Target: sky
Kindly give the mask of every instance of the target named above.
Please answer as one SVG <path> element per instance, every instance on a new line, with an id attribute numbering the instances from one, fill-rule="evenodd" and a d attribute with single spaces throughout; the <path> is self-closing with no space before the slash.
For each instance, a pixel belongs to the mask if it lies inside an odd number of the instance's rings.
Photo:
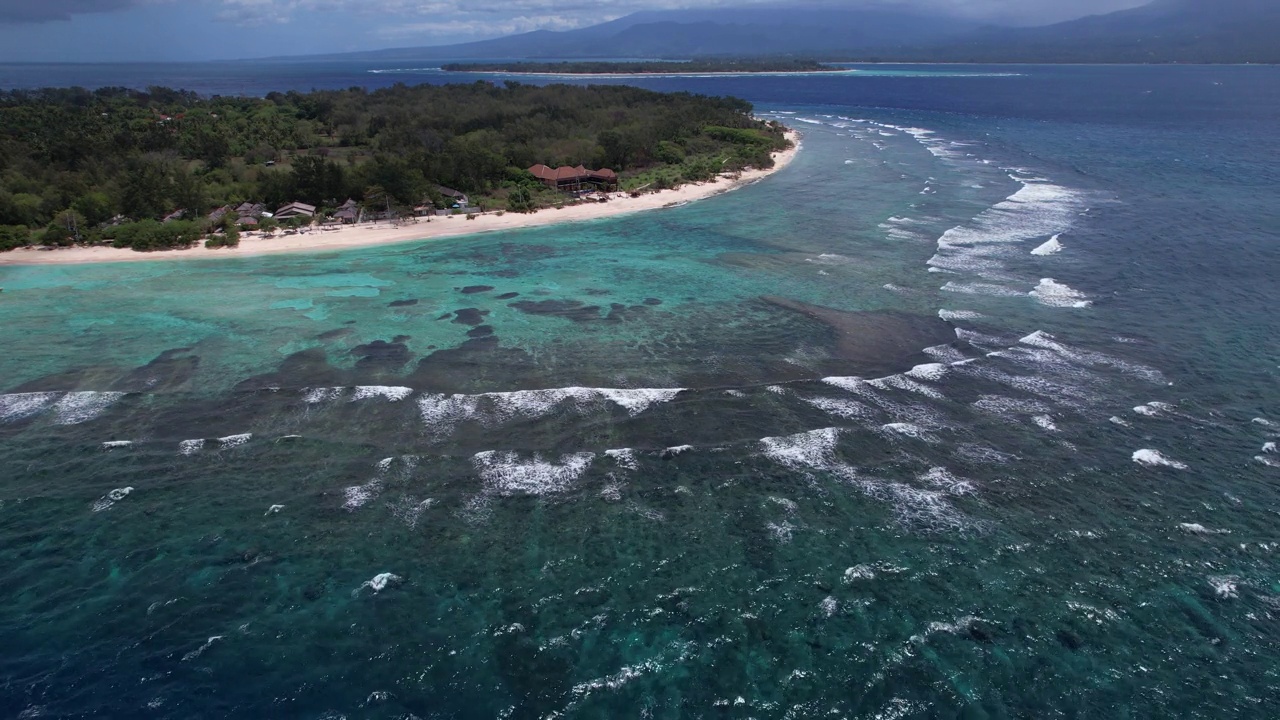
<path id="1" fill-rule="evenodd" d="M 787 5 L 786 0 L 0 0 L 0 62 L 192 61 L 332 53 L 398 47 L 453 44 L 540 29 L 565 30 L 604 22 L 641 10 Z M 879 0 L 880 5 L 914 6 L 935 13 L 958 15 L 997 23 L 1039 24 L 1136 6 L 1146 0 Z M 855 8 L 865 0 L 814 0 L 814 4 Z"/>

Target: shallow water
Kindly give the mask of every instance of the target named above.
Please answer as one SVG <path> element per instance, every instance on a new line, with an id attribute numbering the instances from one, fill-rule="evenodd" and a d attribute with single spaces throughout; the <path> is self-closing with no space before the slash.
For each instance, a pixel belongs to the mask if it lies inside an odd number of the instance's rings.
<path id="1" fill-rule="evenodd" d="M 804 149 L 792 166 L 751 188 L 693 205 L 605 222 L 340 253 L 199 262 L 0 269 L 4 392 L 0 397 L 0 641 L 4 715 L 389 717 L 1117 717 L 1262 717 L 1277 701 L 1278 536 L 1279 433 L 1276 202 L 1276 78 L 1250 69 L 1150 68 L 1148 76 L 1088 68 L 981 80 L 951 112 L 914 77 L 839 86 L 834 79 L 723 81 L 688 88 L 705 91 L 752 82 L 761 108 L 805 131 Z M 1045 119 L 1040 99 L 1064 85 L 1097 95 L 1095 118 Z M 1231 112 L 1199 101 L 1218 91 L 1239 102 Z"/>

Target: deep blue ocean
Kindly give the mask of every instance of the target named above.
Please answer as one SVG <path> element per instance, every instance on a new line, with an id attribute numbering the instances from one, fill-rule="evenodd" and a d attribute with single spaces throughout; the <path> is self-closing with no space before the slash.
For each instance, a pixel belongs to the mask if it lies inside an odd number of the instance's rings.
<path id="1" fill-rule="evenodd" d="M 1272 718 L 1280 713 L 1280 67 L 867 66 L 839 76 L 605 78 L 661 90 L 738 95 L 804 134 L 798 159 L 763 182 L 703 202 L 605 221 L 323 254 L 85 266 L 0 267 L 0 716 L 31 718 Z M 165 85 L 224 95 L 483 78 L 363 64 L 223 64 L 179 66 L 0 66 L 0 87 Z"/>

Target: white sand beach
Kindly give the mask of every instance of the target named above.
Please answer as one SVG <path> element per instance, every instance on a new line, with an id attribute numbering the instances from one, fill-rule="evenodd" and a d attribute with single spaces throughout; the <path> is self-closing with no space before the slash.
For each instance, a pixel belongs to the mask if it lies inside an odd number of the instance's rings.
<path id="1" fill-rule="evenodd" d="M 680 205 L 725 193 L 759 181 L 788 165 L 800 150 L 801 138 L 794 130 L 787 135 L 794 145 L 791 149 L 774 154 L 775 166 L 767 170 L 748 170 L 735 177 L 723 177 L 711 182 L 688 184 L 675 189 L 642 194 L 638 197 L 617 194 L 607 202 L 578 204 L 558 209 L 546 209 L 533 213 L 486 213 L 469 220 L 464 216 L 420 218 L 415 222 L 378 222 L 321 230 L 318 226 L 304 233 L 263 237 L 256 233 L 246 233 L 237 248 L 208 249 L 200 247 L 190 249 L 143 252 L 107 247 L 74 247 L 46 250 L 27 248 L 0 253 L 0 266 L 212 259 L 257 256 L 281 253 L 318 252 L 367 247 L 599 219 Z"/>

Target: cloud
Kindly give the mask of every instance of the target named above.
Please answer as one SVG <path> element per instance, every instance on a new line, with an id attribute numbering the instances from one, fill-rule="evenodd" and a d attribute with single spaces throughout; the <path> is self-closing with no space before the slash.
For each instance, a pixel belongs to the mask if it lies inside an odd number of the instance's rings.
<path id="1" fill-rule="evenodd" d="M 146 0 L 0 0 L 0 23 L 38 23 L 69 20 L 76 15 L 111 12 L 127 9 L 137 5 L 146 4 Z"/>

